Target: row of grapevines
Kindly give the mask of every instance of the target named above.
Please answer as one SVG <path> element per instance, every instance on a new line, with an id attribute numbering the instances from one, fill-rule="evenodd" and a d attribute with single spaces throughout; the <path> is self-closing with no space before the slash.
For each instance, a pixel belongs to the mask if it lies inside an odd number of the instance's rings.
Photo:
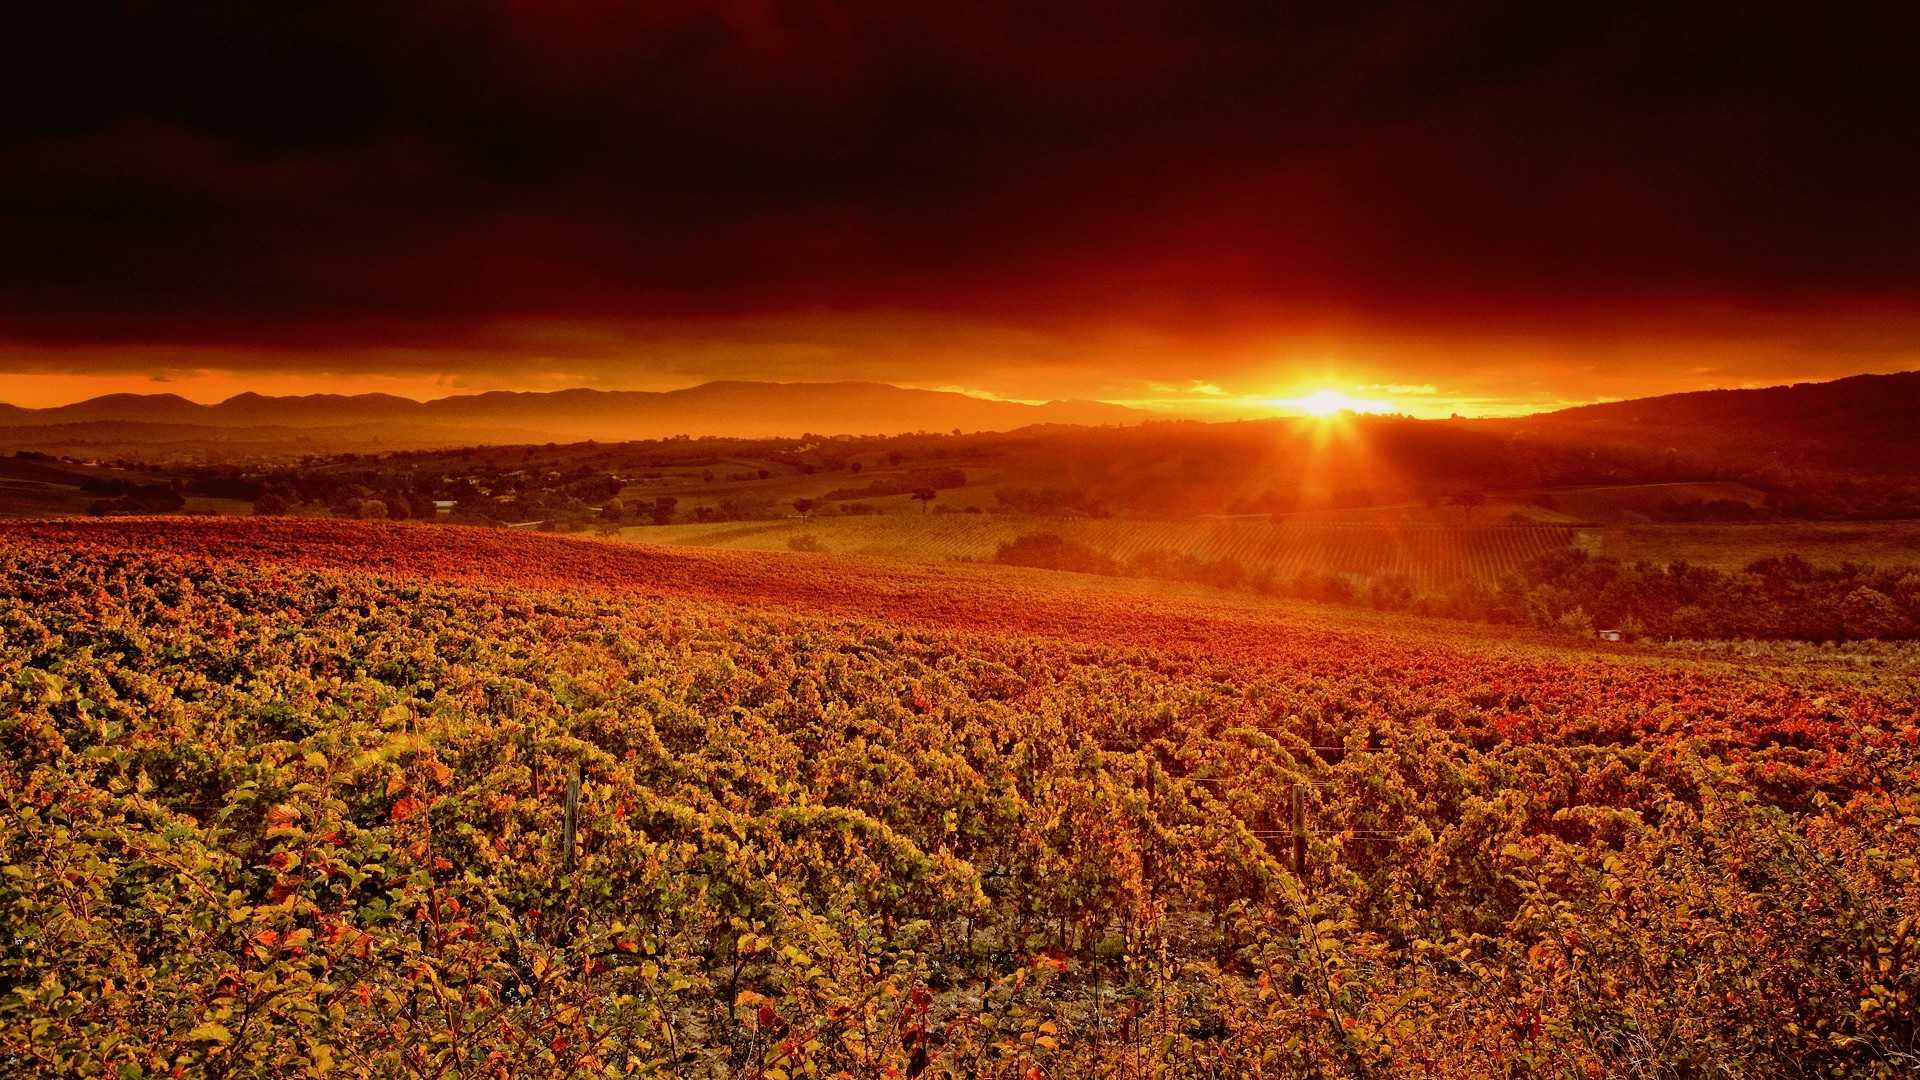
<path id="1" fill-rule="evenodd" d="M 919 618 L 795 610 L 792 598 L 827 596 L 810 559 L 610 562 L 602 582 L 567 580 L 568 559 L 619 547 L 443 529 L 151 531 L 137 524 L 84 534 L 13 530 L 0 554 L 0 865 L 0 1055 L 21 1075 L 711 1075 L 1176 1076 L 1626 1073 L 1652 1061 L 1674 1075 L 1899 1075 L 1913 1064 L 1920 758 L 1912 701 L 1864 687 L 1803 684 L 1715 667 L 1598 658 L 1271 620 L 1231 607 L 1188 635 L 1193 609 L 1151 622 L 1147 597 L 1049 614 L 1064 597 L 1035 588 L 1030 623 L 986 624 L 972 568 L 943 603 L 931 577 L 883 584 L 925 604 Z M 1291 799 L 1305 793 L 1306 870 L 1292 872 Z M 566 791 L 580 777 L 575 848 L 563 848 Z M 458 584 L 410 571 L 471 555 Z M 381 574 L 322 564 L 351 554 Z"/>

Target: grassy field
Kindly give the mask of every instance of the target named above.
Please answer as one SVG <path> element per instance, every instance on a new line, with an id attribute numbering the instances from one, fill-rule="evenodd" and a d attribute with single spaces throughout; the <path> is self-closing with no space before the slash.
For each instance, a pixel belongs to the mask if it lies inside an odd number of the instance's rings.
<path id="1" fill-rule="evenodd" d="M 788 550 L 795 538 L 810 537 L 826 552 L 930 560 L 992 560 L 1000 544 L 1027 533 L 1054 532 L 1123 562 L 1155 549 L 1210 560 L 1230 558 L 1251 569 L 1292 576 L 1306 571 L 1402 575 L 1425 588 L 1465 579 L 1496 580 L 1540 555 L 1569 546 L 1628 562 L 1684 562 L 1733 571 L 1768 556 L 1792 554 L 1826 567 L 1846 562 L 1878 566 L 1920 564 L 1920 521 L 1867 522 L 1665 523 L 1647 521 L 1645 512 L 1665 502 L 1726 500 L 1756 505 L 1762 493 L 1735 483 L 1688 483 L 1514 493 L 1495 497 L 1469 515 L 1461 507 L 1410 505 L 1326 511 L 1271 519 L 1263 515 L 1172 520 L 1046 518 L 999 514 L 922 513 L 904 496 L 870 501 L 891 511 L 880 515 L 626 528 L 620 538 L 641 542 L 752 550 Z M 955 506 L 982 501 L 972 489 L 940 494 Z M 715 484 L 716 489 L 743 490 L 753 484 Z M 801 486 L 790 478 L 780 483 L 782 494 Z"/>
<path id="2" fill-rule="evenodd" d="M 1187 521 L 1150 521 L 1107 519 L 1047 519 L 987 514 L 897 514 L 891 515 L 647 527 L 623 530 L 621 537 L 639 542 L 755 550 L 789 550 L 798 539 L 828 552 L 940 561 L 955 560 L 991 561 L 1001 544 L 1028 533 L 1049 532 L 1071 539 L 1122 562 L 1159 550 L 1211 560 L 1232 559 L 1251 571 L 1265 570 L 1288 578 L 1308 571 L 1401 575 L 1427 587 L 1465 578 L 1493 581 L 1543 554 L 1585 541 L 1581 530 L 1561 526 L 1403 527 L 1340 523 L 1276 523 L 1263 519 L 1206 519 Z"/>

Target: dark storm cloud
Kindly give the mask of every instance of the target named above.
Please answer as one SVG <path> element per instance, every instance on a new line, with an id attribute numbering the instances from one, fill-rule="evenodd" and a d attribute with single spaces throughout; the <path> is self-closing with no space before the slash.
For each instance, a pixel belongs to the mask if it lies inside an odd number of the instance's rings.
<path id="1" fill-rule="evenodd" d="M 478 324 L 521 318 L 611 321 L 886 309 L 1030 323 L 1131 321 L 1177 328 L 1338 312 L 1401 326 L 1586 323 L 1673 303 L 1910 305 L 1920 294 L 1920 141 L 1914 137 L 1916 8 L 1703 5 L 1142 3 L 659 2 L 596 0 L 356 2 L 51 3 L 6 17 L 0 125 L 0 335 L 20 340 L 351 344 L 461 340 Z"/>

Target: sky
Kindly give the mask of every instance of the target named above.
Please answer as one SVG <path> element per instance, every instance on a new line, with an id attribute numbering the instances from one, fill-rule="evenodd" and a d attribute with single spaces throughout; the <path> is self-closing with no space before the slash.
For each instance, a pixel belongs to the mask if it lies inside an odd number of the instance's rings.
<path id="1" fill-rule="evenodd" d="M 6 14 L 0 104 L 0 400 L 43 407 L 110 391 L 171 392 L 206 402 L 236 393 L 391 392 L 422 398 L 490 389 L 671 389 L 715 379 L 875 380 L 1021 400 L 1096 398 L 1202 415 L 1255 415 L 1326 393 L 1418 415 L 1514 413 L 1596 400 L 1920 368 L 1919 64 L 1920 6 L 1464 2 L 726 0 L 64 0 Z"/>

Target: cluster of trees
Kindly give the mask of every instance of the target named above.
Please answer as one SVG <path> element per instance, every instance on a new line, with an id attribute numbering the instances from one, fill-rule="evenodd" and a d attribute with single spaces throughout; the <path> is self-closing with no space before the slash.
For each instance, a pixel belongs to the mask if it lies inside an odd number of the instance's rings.
<path id="1" fill-rule="evenodd" d="M 1600 629 L 1617 630 L 1627 639 L 1735 639 L 1829 641 L 1920 639 L 1920 567 L 1816 566 L 1797 556 L 1770 556 L 1733 573 L 1685 563 L 1626 563 L 1572 549 L 1539 558 L 1498 583 L 1466 578 L 1439 590 L 1421 590 L 1406 578 L 1390 575 L 1369 576 L 1313 571 L 1286 577 L 1230 559 L 1213 560 L 1155 549 L 1122 562 L 1080 542 L 1051 533 L 1032 533 L 1001 544 L 993 561 L 1004 564 L 1085 573 L 1186 581 L 1332 603 L 1499 624 L 1529 626 L 1590 638 Z"/>
<path id="2" fill-rule="evenodd" d="M 1439 591 L 1420 591 L 1404 578 L 1309 574 L 1265 587 L 1307 599 L 1490 623 L 1533 627 L 1588 638 L 1601 629 L 1618 631 L 1624 639 L 1855 641 L 1920 639 L 1920 567 L 1880 568 L 1851 565 L 1817 569 L 1795 555 L 1762 559 L 1734 573 L 1686 564 L 1626 563 L 1573 550 L 1541 559 L 1496 584 L 1467 579 Z M 1258 575 L 1241 580 L 1261 585 Z"/>
<path id="3" fill-rule="evenodd" d="M 397 489 L 380 490 L 363 485 L 353 485 L 336 490 L 324 503 L 301 503 L 278 491 L 265 491 L 253 501 L 253 513 L 263 516 L 324 512 L 333 516 L 369 520 L 405 520 L 413 518 L 430 519 L 437 513 L 431 495 Z"/>
<path id="4" fill-rule="evenodd" d="M 1439 591 L 1420 591 L 1403 578 L 1305 574 L 1276 589 L 1306 599 L 1498 624 L 1528 626 L 1587 638 L 1604 629 L 1617 631 L 1626 639 L 1854 641 L 1920 639 L 1920 567 L 1878 568 L 1850 564 L 1818 569 L 1796 556 L 1766 558 L 1734 573 L 1686 564 L 1625 563 L 1573 550 L 1544 558 L 1496 584 L 1466 579 Z"/>
<path id="5" fill-rule="evenodd" d="M 810 435 L 795 439 L 676 438 L 613 444 L 592 442 L 393 452 L 377 455 L 344 454 L 273 465 L 208 465 L 191 470 L 188 491 L 251 501 L 270 491 L 295 507 L 330 507 L 347 488 L 366 487 L 385 502 L 385 493 L 402 492 L 461 502 L 474 501 L 476 496 L 532 507 L 540 500 L 572 499 L 600 507 L 635 479 L 656 480 L 670 470 L 696 470 L 705 481 L 747 482 L 783 476 L 863 471 L 862 455 L 893 467 L 920 459 L 945 460 L 953 448 L 925 444 L 947 440 L 948 436 L 841 438 Z M 525 518 L 516 510 L 506 516 Z"/>
<path id="6" fill-rule="evenodd" d="M 624 485 L 611 475 L 590 468 L 561 471 L 521 470 L 486 470 L 463 476 L 433 475 L 415 470 L 375 468 L 277 469 L 247 480 L 219 472 L 194 478 L 185 485 L 189 492 L 238 498 L 251 489 L 254 512 L 260 515 L 325 515 L 358 519 L 431 520 L 440 517 L 451 521 L 480 524 L 537 520 L 578 529 L 597 521 L 606 504 Z M 452 503 L 449 513 L 441 514 L 437 502 Z"/>
<path id="7" fill-rule="evenodd" d="M 626 525 L 771 519 L 788 515 L 785 504 L 753 490 L 734 491 L 689 507 L 684 489 L 676 496 L 621 498 L 633 483 L 660 479 L 668 468 L 707 482 L 747 483 L 790 475 L 863 471 L 854 453 L 863 449 L 877 461 L 896 467 L 921 458 L 939 460 L 948 457 L 950 448 L 910 446 L 899 440 L 671 440 L 603 447 L 591 442 L 569 446 L 485 447 L 440 452 L 400 452 L 368 457 L 352 454 L 274 466 L 207 465 L 190 471 L 178 486 L 187 493 L 254 502 L 255 513 L 386 519 L 432 519 L 474 524 L 540 522 L 543 528 L 570 531 Z M 847 501 L 904 494 L 930 504 L 938 491 L 965 486 L 966 474 L 958 468 L 926 465 L 793 503 L 795 512 L 807 515 L 878 512 L 868 503 Z M 728 451 L 749 455 L 764 464 L 742 470 Z M 901 443 L 896 447 L 875 451 L 874 442 Z"/>
<path id="8" fill-rule="evenodd" d="M 105 496 L 88 505 L 87 514 L 95 516 L 139 515 L 176 512 L 186 504 L 179 481 L 142 483 L 120 478 L 89 478 L 80 485 L 85 492 Z"/>
<path id="9" fill-rule="evenodd" d="M 1684 564 L 1625 563 L 1572 550 L 1537 560 L 1497 591 L 1480 615 L 1493 621 L 1519 622 L 1584 634 L 1596 627 L 1618 629 L 1630 637 L 1706 639 L 1743 638 L 1830 641 L 1920 638 L 1920 567 L 1873 567 L 1851 564 L 1819 569 L 1798 556 L 1769 557 L 1732 572 Z"/>
<path id="10" fill-rule="evenodd" d="M 1809 520 L 1894 520 L 1920 517 L 1920 482 L 1910 477 L 1850 477 L 1823 473 L 1798 475 L 1780 469 L 1752 476 L 1746 481 L 1768 491 L 1767 508 L 1778 516 Z"/>

